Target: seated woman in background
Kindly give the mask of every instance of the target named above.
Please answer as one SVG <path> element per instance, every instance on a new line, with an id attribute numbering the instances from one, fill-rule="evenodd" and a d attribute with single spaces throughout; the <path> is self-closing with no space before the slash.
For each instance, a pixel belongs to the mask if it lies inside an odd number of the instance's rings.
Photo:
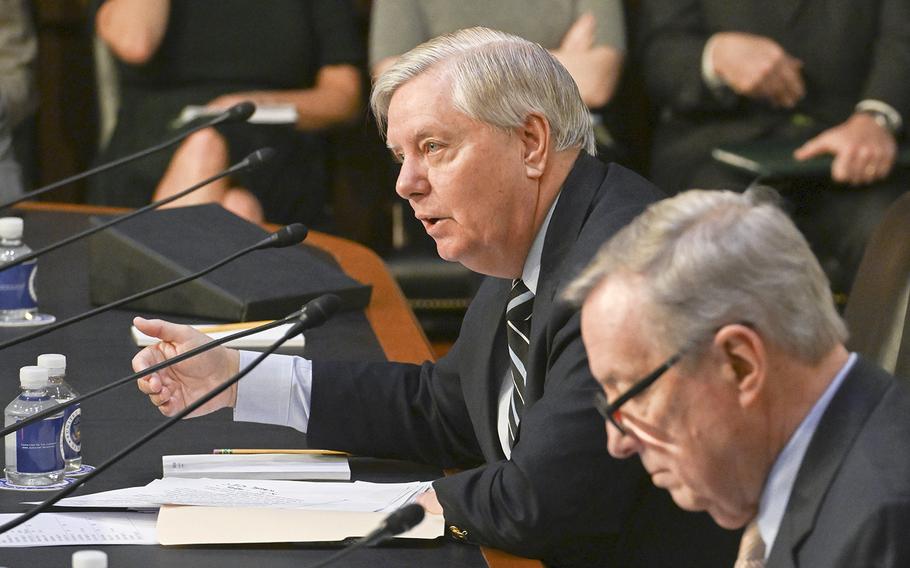
<path id="1" fill-rule="evenodd" d="M 358 68 L 364 53 L 355 27 L 353 7 L 345 0 L 107 0 L 96 10 L 96 32 L 116 57 L 120 86 L 120 105 L 113 135 L 97 161 L 109 161 L 165 140 L 177 132 L 176 120 L 187 105 L 201 105 L 220 110 L 246 99 L 260 105 L 291 105 L 297 114 L 295 125 L 235 124 L 196 132 L 171 153 L 166 151 L 95 177 L 87 196 L 92 203 L 133 207 L 168 197 L 244 158 L 255 150 L 268 145 L 278 151 L 276 157 L 256 171 L 219 180 L 173 203 L 178 206 L 217 201 L 233 212 L 252 221 L 317 223 L 324 213 L 328 184 L 325 142 L 319 130 L 350 120 L 361 108 L 361 79 Z"/>

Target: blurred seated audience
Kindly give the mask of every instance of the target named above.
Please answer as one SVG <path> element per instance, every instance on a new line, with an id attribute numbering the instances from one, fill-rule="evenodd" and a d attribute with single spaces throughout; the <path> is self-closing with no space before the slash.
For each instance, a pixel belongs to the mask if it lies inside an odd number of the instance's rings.
<path id="1" fill-rule="evenodd" d="M 325 141 L 321 130 L 351 120 L 361 108 L 361 80 L 357 65 L 363 58 L 362 42 L 356 32 L 353 8 L 347 0 L 258 0 L 107 0 L 100 5 L 95 16 L 96 32 L 117 58 L 121 100 L 115 130 L 97 160 L 104 163 L 167 139 L 178 132 L 176 120 L 187 105 L 204 105 L 212 109 L 224 109 L 246 99 L 260 105 L 292 105 L 298 115 L 294 125 L 250 124 L 227 125 L 194 133 L 173 152 L 164 152 L 96 177 L 89 190 L 89 202 L 136 207 L 174 194 L 240 160 L 255 150 L 267 146 L 277 149 L 277 156 L 261 169 L 212 183 L 172 205 L 178 206 L 215 201 L 241 216 L 254 221 L 315 223 L 324 217 L 328 182 Z"/>
<path id="2" fill-rule="evenodd" d="M 797 223 L 820 258 L 836 292 L 848 292 L 868 236 L 887 208 L 907 187 L 908 171 L 895 167 L 897 141 L 910 111 L 910 5 L 904 0 L 845 0 L 834 4 L 820 0 L 785 0 L 728 2 L 724 0 L 641 0 L 636 50 L 652 101 L 660 116 L 654 134 L 651 175 L 654 182 L 672 193 L 689 187 L 745 189 L 752 179 L 712 160 L 712 147 L 766 139 L 794 140 L 796 160 L 833 155 L 830 177 L 776 180 L 773 185 L 785 193 Z"/>
<path id="3" fill-rule="evenodd" d="M 21 125 L 34 113 L 38 102 L 33 69 L 37 53 L 37 44 L 28 3 L 24 0 L 0 0 L 0 200 L 12 199 L 23 192 L 23 173 L 14 151 L 13 140 L 14 130 Z"/>

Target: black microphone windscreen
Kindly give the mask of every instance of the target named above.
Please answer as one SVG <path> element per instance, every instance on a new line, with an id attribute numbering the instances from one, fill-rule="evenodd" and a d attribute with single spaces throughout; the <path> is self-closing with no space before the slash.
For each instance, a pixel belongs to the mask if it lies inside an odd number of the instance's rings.
<path id="1" fill-rule="evenodd" d="M 319 326 L 330 318 L 341 307 L 341 300 L 336 294 L 325 294 L 310 301 L 304 305 L 299 321 L 305 321 L 310 328 Z"/>
<path id="2" fill-rule="evenodd" d="M 245 101 L 238 103 L 227 109 L 224 123 L 242 122 L 247 121 L 254 113 L 256 109 L 255 104 L 250 101 Z"/>
<path id="3" fill-rule="evenodd" d="M 255 151 L 250 154 L 239 164 L 243 170 L 248 171 L 257 168 L 274 157 L 276 152 L 273 148 L 265 147 Z"/>
<path id="4" fill-rule="evenodd" d="M 280 248 L 301 243 L 308 236 L 308 230 L 306 226 L 300 223 L 294 223 L 281 228 L 274 233 L 269 237 L 274 237 L 265 248 Z"/>
<path id="5" fill-rule="evenodd" d="M 425 515 L 425 510 L 421 505 L 414 503 L 405 506 L 397 510 L 388 516 L 383 523 L 386 532 L 392 535 L 396 535 L 405 532 L 418 525 L 423 519 Z"/>

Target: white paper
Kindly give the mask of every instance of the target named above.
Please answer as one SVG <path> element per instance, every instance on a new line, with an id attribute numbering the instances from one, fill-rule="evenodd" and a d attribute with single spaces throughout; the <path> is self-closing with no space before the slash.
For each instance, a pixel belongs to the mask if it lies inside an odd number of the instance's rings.
<path id="1" fill-rule="evenodd" d="M 164 477 L 248 479 L 294 480 L 350 480 L 350 466 L 346 456 L 311 454 L 193 454 L 191 455 L 167 455 L 162 457 L 162 471 Z"/>
<path id="2" fill-rule="evenodd" d="M 292 125 L 297 123 L 298 115 L 296 107 L 291 104 L 259 104 L 247 122 L 257 124 L 285 124 Z M 179 117 L 174 122 L 174 127 L 179 127 L 199 117 L 213 117 L 221 113 L 225 109 L 211 109 L 205 106 L 187 105 L 182 111 Z"/>
<path id="3" fill-rule="evenodd" d="M 352 483 L 257 480 L 195 479 L 169 477 L 151 482 L 145 487 L 129 488 L 63 499 L 57 503 L 57 507 L 93 507 L 150 508 L 167 504 L 178 505 L 237 507 L 279 508 L 366 512 L 390 512 L 413 501 L 417 496 L 430 488 L 432 482 L 390 483 L 373 483 L 358 481 Z"/>
<path id="4" fill-rule="evenodd" d="M 116 512 L 82 512 L 78 513 L 43 513 L 10 531 L 0 535 L 0 547 L 70 546 L 75 545 L 112 545 L 119 544 L 142 545 L 158 544 L 156 533 L 156 514 Z M 0 514 L 0 523 L 5 523 L 16 518 L 19 514 Z"/>
<path id="5" fill-rule="evenodd" d="M 286 324 L 241 338 L 230 341 L 223 345 L 227 347 L 238 349 L 251 349 L 268 347 L 280 340 L 293 324 Z M 138 330 L 135 326 L 131 326 L 131 335 L 136 345 L 142 347 L 159 343 L 158 339 L 147 335 Z M 305 344 L 304 334 L 297 334 L 283 344 L 283 348 L 302 348 Z M 242 330 L 234 328 L 234 330 L 205 333 L 214 340 L 217 340 Z M 192 327 L 204 329 L 218 324 L 197 324 Z"/>

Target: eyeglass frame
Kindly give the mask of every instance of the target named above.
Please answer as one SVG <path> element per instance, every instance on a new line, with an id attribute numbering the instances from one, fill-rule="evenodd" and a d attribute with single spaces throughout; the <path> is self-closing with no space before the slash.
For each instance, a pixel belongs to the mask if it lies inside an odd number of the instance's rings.
<path id="1" fill-rule="evenodd" d="M 680 360 L 688 350 L 684 348 L 674 354 L 656 369 L 634 384 L 614 401 L 610 403 L 603 392 L 599 391 L 594 398 L 594 406 L 602 417 L 613 425 L 624 437 L 627 433 L 621 424 L 620 407 L 633 398 L 637 396 L 647 389 Z"/>

